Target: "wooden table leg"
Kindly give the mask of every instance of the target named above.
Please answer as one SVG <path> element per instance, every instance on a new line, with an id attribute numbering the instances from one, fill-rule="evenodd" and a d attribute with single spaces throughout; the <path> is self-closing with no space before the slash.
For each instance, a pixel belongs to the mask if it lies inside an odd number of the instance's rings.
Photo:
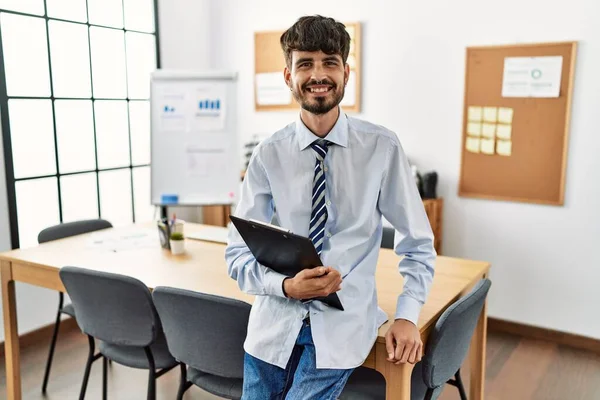
<path id="1" fill-rule="evenodd" d="M 471 342 L 470 351 L 470 363 L 471 367 L 470 388 L 469 400 L 484 400 L 484 394 L 485 376 L 486 354 L 487 328 L 487 300 L 484 304 L 483 308 Z"/>
<path id="2" fill-rule="evenodd" d="M 10 400 L 21 400 L 20 365 L 19 342 L 17 320 L 15 290 L 15 282 L 12 278 L 12 268 L 10 262 L 0 261 L 0 271 L 2 286 L 2 300 L 4 321 L 5 339 L 6 376 L 7 390 L 7 398 Z"/>
<path id="3" fill-rule="evenodd" d="M 414 365 L 408 363 L 406 364 L 396 365 L 386 360 L 387 356 L 386 344 L 377 342 L 376 345 L 376 357 L 375 361 L 376 367 L 375 369 L 381 373 L 385 378 L 386 382 L 386 400 L 411 400 L 411 376 Z"/>

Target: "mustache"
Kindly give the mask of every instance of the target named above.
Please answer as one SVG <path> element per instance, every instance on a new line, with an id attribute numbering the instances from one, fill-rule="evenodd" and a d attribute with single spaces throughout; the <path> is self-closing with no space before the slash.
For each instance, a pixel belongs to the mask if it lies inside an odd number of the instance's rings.
<path id="1" fill-rule="evenodd" d="M 302 86 L 302 89 L 305 90 L 309 87 L 307 86 L 316 85 L 328 85 L 332 87 L 334 90 L 337 86 L 336 84 L 331 81 L 327 79 L 323 79 L 325 80 L 316 81 L 318 80 L 312 80 L 306 83 Z"/>

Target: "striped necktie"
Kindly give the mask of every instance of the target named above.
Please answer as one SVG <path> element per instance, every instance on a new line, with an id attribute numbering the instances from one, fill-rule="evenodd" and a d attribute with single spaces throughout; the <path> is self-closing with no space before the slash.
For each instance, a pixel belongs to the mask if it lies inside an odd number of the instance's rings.
<path id="1" fill-rule="evenodd" d="M 316 165 L 314 169 L 314 173 L 312 196 L 312 206 L 311 217 L 309 227 L 309 236 L 319 256 L 322 251 L 325 232 L 325 225 L 327 218 L 327 211 L 325 199 L 325 189 L 326 185 L 323 162 L 331 142 L 324 140 L 317 140 L 311 144 L 311 148 L 316 152 Z"/>

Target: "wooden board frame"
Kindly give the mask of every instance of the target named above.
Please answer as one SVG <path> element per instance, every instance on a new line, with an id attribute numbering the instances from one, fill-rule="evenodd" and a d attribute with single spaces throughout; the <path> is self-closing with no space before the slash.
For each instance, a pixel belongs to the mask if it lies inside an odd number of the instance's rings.
<path id="1" fill-rule="evenodd" d="M 564 196 L 572 97 L 574 81 L 577 42 L 556 42 L 498 46 L 468 47 L 466 53 L 466 63 L 461 155 L 461 170 L 458 194 L 463 197 L 497 200 L 503 200 L 552 205 L 564 205 Z M 502 96 L 504 57 L 539 57 L 543 56 L 563 56 L 560 92 L 558 98 L 508 98 Z M 512 155 L 508 156 L 478 154 L 466 150 L 468 115 L 469 106 L 507 107 L 514 110 L 512 125 Z"/>

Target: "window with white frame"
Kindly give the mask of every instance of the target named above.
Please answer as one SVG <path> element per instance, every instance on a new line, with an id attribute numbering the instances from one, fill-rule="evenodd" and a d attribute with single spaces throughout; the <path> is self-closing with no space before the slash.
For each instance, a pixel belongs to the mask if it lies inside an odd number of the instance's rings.
<path id="1" fill-rule="evenodd" d="M 159 66 L 155 0 L 0 0 L 0 107 L 13 247 L 25 247 L 36 244 L 39 231 L 48 226 L 62 222 L 101 217 L 118 226 L 152 219 L 154 210 L 150 202 L 150 73 Z"/>

